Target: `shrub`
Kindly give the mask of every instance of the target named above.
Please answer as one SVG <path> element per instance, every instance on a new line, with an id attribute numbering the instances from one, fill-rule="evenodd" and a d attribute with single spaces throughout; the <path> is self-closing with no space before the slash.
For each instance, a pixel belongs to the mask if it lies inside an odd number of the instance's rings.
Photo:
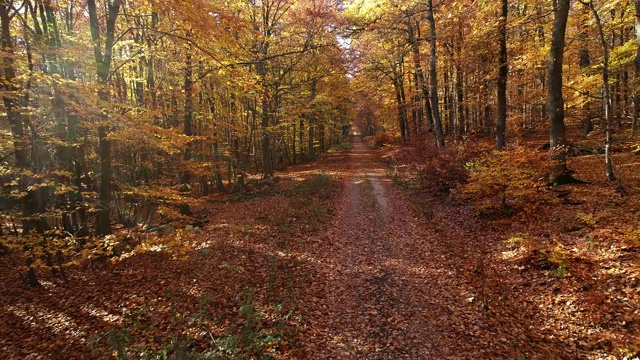
<path id="1" fill-rule="evenodd" d="M 393 139 L 388 133 L 384 132 L 377 132 L 375 135 L 374 142 L 374 146 L 378 148 L 382 147 L 386 144 L 391 144 L 394 142 Z"/>
<path id="2" fill-rule="evenodd" d="M 441 194 L 449 194 L 451 190 L 467 183 L 469 175 L 467 168 L 468 164 L 473 163 L 473 159 L 481 156 L 487 152 L 487 148 L 482 144 L 466 144 L 468 143 L 456 144 L 452 143 L 442 150 L 438 149 L 432 142 L 419 148 L 420 158 L 417 164 L 423 163 L 425 165 L 418 165 L 417 173 L 419 182 L 422 187 Z"/>
<path id="3" fill-rule="evenodd" d="M 540 205 L 547 202 L 552 198 L 544 185 L 545 174 L 551 166 L 545 154 L 529 151 L 523 148 L 516 148 L 510 151 L 499 152 L 495 151 L 468 163 L 466 167 L 469 174 L 468 183 L 462 187 L 460 193 L 465 199 L 479 201 L 480 208 L 487 208 L 518 209 L 530 212 L 534 210 Z"/>

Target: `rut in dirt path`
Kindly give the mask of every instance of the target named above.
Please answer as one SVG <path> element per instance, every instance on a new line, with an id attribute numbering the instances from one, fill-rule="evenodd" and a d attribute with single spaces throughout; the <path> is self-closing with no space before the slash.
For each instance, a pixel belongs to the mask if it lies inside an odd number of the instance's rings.
<path id="1" fill-rule="evenodd" d="M 345 180 L 345 190 L 337 206 L 335 215 L 326 229 L 303 245 L 303 256 L 310 264 L 307 276 L 309 282 L 301 290 L 300 308 L 306 328 L 305 341 L 301 346 L 306 355 L 315 358 L 395 359 L 402 358 L 417 359 L 451 357 L 458 349 L 449 349 L 451 338 L 460 336 L 447 329 L 453 326 L 449 320 L 455 309 L 447 304 L 459 301 L 466 296 L 465 285 L 458 282 L 453 271 L 440 261 L 439 252 L 433 249 L 435 236 L 410 208 L 409 204 L 392 189 L 385 167 L 373 151 L 367 150 L 361 142 L 355 140 L 353 150 L 349 152 L 346 160 L 331 164 L 336 168 L 327 170 L 338 172 Z"/>

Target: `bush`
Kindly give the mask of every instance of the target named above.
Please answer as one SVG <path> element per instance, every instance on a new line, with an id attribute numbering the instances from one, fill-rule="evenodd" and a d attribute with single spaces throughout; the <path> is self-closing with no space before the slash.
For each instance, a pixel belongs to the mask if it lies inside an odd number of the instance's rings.
<path id="1" fill-rule="evenodd" d="M 384 132 L 377 132 L 375 136 L 375 146 L 377 147 L 381 147 L 385 145 L 386 144 L 391 144 L 394 142 L 393 139 L 388 133 Z"/>
<path id="2" fill-rule="evenodd" d="M 423 189 L 442 194 L 449 194 L 451 190 L 456 188 L 468 182 L 469 172 L 466 167 L 473 159 L 481 156 L 487 152 L 487 148 L 481 144 L 469 144 L 465 143 L 457 144 L 452 143 L 442 150 L 438 149 L 434 143 L 430 142 L 417 148 L 419 159 L 411 162 L 417 165 L 416 171 L 419 183 Z"/>
<path id="3" fill-rule="evenodd" d="M 549 201 L 551 197 L 545 186 L 545 179 L 551 164 L 547 159 L 547 154 L 529 151 L 523 148 L 516 148 L 510 151 L 499 152 L 495 151 L 466 164 L 469 175 L 467 184 L 461 187 L 460 192 L 464 199 L 479 201 L 481 208 L 519 209 L 528 212 L 535 210 L 538 206 Z"/>
<path id="4" fill-rule="evenodd" d="M 293 197 L 303 197 L 306 201 L 310 197 L 316 197 L 320 199 L 326 200 L 330 198 L 332 194 L 333 186 L 334 181 L 331 176 L 323 173 L 311 175 L 311 177 L 302 181 L 289 190 L 289 195 Z"/>

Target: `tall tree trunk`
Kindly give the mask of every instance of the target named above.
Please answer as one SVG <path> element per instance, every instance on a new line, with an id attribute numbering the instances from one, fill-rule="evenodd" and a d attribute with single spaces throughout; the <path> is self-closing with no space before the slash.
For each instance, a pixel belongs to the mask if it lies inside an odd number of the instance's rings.
<path id="1" fill-rule="evenodd" d="M 428 19 L 430 27 L 430 71 L 431 103 L 432 109 L 437 143 L 439 148 L 444 148 L 445 143 L 441 119 L 439 109 L 438 89 L 437 66 L 437 57 L 436 32 L 433 8 L 432 0 L 428 0 L 427 3 Z"/>
<path id="2" fill-rule="evenodd" d="M 564 104 L 562 87 L 563 83 L 563 59 L 565 43 L 566 26 L 570 7 L 570 0 L 558 0 L 555 16 L 552 34 L 552 40 L 549 59 L 548 107 L 550 123 L 550 146 L 553 159 L 557 161 L 557 168 L 555 172 L 552 176 L 553 180 L 558 176 L 566 174 L 568 170 L 566 162 L 566 149 L 561 148 L 567 144 L 566 137 L 566 131 L 564 119 Z"/>
<path id="3" fill-rule="evenodd" d="M 449 72 L 448 68 L 449 68 L 448 64 L 445 64 L 445 70 L 443 73 L 443 89 L 444 87 L 443 96 L 443 102 L 444 118 L 447 120 L 446 123 L 443 123 L 443 132 L 447 135 L 452 133 L 452 128 L 453 124 L 451 120 L 451 108 L 450 95 Z"/>
<path id="4" fill-rule="evenodd" d="M 98 79 L 100 87 L 98 91 L 98 95 L 104 106 L 106 107 L 110 97 L 108 86 L 112 56 L 112 50 L 115 40 L 115 27 L 122 0 L 113 0 L 108 2 L 107 7 L 108 10 L 106 22 L 106 29 L 104 47 L 104 53 L 102 47 L 102 42 L 99 25 L 99 22 L 95 0 L 87 0 L 90 23 L 91 34 L 94 45 L 94 56 L 96 64 Z M 101 180 L 99 189 L 100 211 L 97 217 L 97 226 L 96 230 L 98 235 L 107 235 L 112 232 L 111 225 L 111 175 L 112 171 L 111 160 L 111 144 L 108 138 L 109 128 L 107 124 L 108 118 L 108 110 L 104 107 L 102 123 L 98 128 L 100 165 L 100 176 Z"/>
<path id="5" fill-rule="evenodd" d="M 407 103 L 405 94 L 404 83 L 404 76 L 403 78 L 404 71 L 401 66 L 400 76 L 401 76 L 398 80 L 399 88 L 400 102 L 402 105 L 401 109 L 402 113 L 401 119 L 402 123 L 402 128 L 404 129 L 404 133 L 403 138 L 405 141 L 409 139 L 409 127 L 408 120 Z"/>
<path id="6" fill-rule="evenodd" d="M 270 118 L 269 109 L 270 107 L 268 89 L 266 78 L 267 70 L 266 65 L 267 67 L 266 61 L 262 60 L 257 63 L 258 73 L 261 78 L 263 89 L 262 87 L 261 103 L 262 107 L 261 112 L 261 122 L 262 134 L 261 143 L 263 176 L 266 178 L 271 178 L 274 172 L 272 158 L 270 128 Z M 265 49 L 262 54 L 266 57 L 267 50 Z"/>
<path id="7" fill-rule="evenodd" d="M 581 48 L 579 52 L 579 68 L 584 69 L 592 65 L 589 51 L 589 45 L 590 39 L 584 34 L 580 36 Z M 583 107 L 586 111 L 581 123 L 583 135 L 587 135 L 593 131 L 593 121 L 591 117 L 591 105 L 590 92 L 586 93 L 587 98 Z M 581 33 L 588 31 L 589 6 L 586 6 L 582 8 L 585 13 L 581 14 L 580 23 L 580 27 Z"/>
<path id="8" fill-rule="evenodd" d="M 11 1 L 3 1 L 0 5 L 0 17 L 2 36 L 2 51 L 5 53 L 2 55 L 3 69 L 3 79 L 2 83 L 3 91 L 3 101 L 13 140 L 14 154 L 16 161 L 16 166 L 21 169 L 26 169 L 28 166 L 28 155 L 23 122 L 22 117 L 19 111 L 19 103 L 17 93 L 18 89 L 15 83 L 16 73 L 14 59 L 14 51 L 10 23 L 11 18 L 9 12 L 13 2 Z"/>
<path id="9" fill-rule="evenodd" d="M 184 84 L 185 100 L 184 111 L 185 109 L 184 123 L 183 125 L 184 135 L 190 137 L 194 135 L 193 126 L 193 113 L 194 109 L 193 100 L 193 73 L 191 49 L 188 46 L 185 62 Z M 191 143 L 188 143 L 184 152 L 183 157 L 187 167 L 183 172 L 181 178 L 181 182 L 185 190 L 190 188 L 191 180 L 191 172 L 188 164 L 192 157 L 193 147 Z"/>
<path id="10" fill-rule="evenodd" d="M 24 173 L 30 166 L 25 135 L 25 126 L 22 116 L 19 111 L 18 88 L 15 84 L 16 76 L 16 72 L 14 58 L 14 48 L 11 31 L 10 22 L 12 18 L 10 11 L 13 5 L 13 1 L 4 1 L 0 3 L 0 22 L 1 34 L 3 73 L 2 83 L 3 95 L 3 101 L 7 118 L 9 123 L 13 141 L 14 154 L 16 161 L 16 166 L 21 172 L 20 191 L 24 191 L 28 181 L 27 177 Z M 26 235 L 33 227 L 31 217 L 35 211 L 34 195 L 34 191 L 28 191 L 28 196 L 23 198 L 23 215 L 25 219 L 23 222 L 23 235 Z M 30 285 L 35 287 L 40 285 L 33 267 L 31 266 L 35 259 L 28 255 L 26 262 L 28 269 L 26 278 Z"/>
<path id="11" fill-rule="evenodd" d="M 419 47 L 420 28 L 419 24 L 413 25 L 410 19 L 408 22 L 409 38 L 409 43 L 410 41 L 413 56 L 414 72 L 414 76 L 416 84 L 416 92 L 420 90 L 420 95 L 417 95 L 417 99 L 423 102 L 419 107 L 418 114 L 418 119 L 417 130 L 421 131 L 423 127 L 422 118 L 426 116 L 426 122 L 429 124 L 433 123 L 433 116 L 429 98 L 429 91 L 425 80 L 421 62 L 420 45 Z"/>
<path id="12" fill-rule="evenodd" d="M 396 78 L 393 82 L 394 87 L 395 91 L 396 97 L 398 120 L 398 124 L 403 142 L 406 142 L 407 139 L 406 134 L 406 122 L 404 118 L 405 116 L 405 108 L 404 110 L 405 105 L 403 101 L 400 88 L 401 86 L 400 81 Z"/>
<path id="13" fill-rule="evenodd" d="M 316 125 L 315 124 L 315 114 L 311 113 L 307 114 L 308 130 L 308 158 L 312 160 L 315 156 L 315 150 L 314 146 Z M 315 100 L 317 92 L 317 80 L 313 80 L 311 85 L 310 104 Z"/>
<path id="14" fill-rule="evenodd" d="M 609 50 L 609 46 L 606 39 L 602 25 L 601 19 L 593 3 L 593 0 L 590 0 L 589 6 L 595 19 L 596 25 L 599 31 L 599 35 L 603 50 L 603 96 L 606 125 L 605 150 L 605 163 L 606 177 L 609 182 L 615 180 L 612 160 L 611 147 L 613 126 L 612 111 L 612 101 L 609 80 L 609 61 L 610 55 Z"/>
<path id="15" fill-rule="evenodd" d="M 507 86 L 508 69 L 507 46 L 507 30 L 508 0 L 501 0 L 502 8 L 502 12 L 500 21 L 499 56 L 500 66 L 499 64 L 498 87 L 498 115 L 496 131 L 496 148 L 499 150 L 503 150 L 505 145 L 505 138 L 507 114 L 507 98 L 506 94 Z"/>
<path id="16" fill-rule="evenodd" d="M 456 83 L 457 109 L 457 125 L 458 123 L 457 135 L 461 136 L 466 134 L 466 122 L 464 100 L 464 90 L 463 88 L 464 84 L 463 80 L 462 67 L 458 64 L 456 64 Z"/>
<path id="17" fill-rule="evenodd" d="M 637 44 L 636 55 L 634 61 L 634 76 L 636 81 L 640 81 L 640 0 L 635 0 L 635 31 Z M 633 109 L 632 136 L 635 136 L 636 131 L 638 122 L 640 117 L 640 91 L 634 91 L 633 100 L 634 105 Z"/>

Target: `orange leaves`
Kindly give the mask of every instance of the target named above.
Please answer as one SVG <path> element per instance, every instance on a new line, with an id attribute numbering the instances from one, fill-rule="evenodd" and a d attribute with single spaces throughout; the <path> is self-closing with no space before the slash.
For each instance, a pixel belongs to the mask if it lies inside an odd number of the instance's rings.
<path id="1" fill-rule="evenodd" d="M 512 150 L 501 152 L 494 152 L 483 157 L 472 160 L 464 165 L 470 174 L 467 184 L 462 187 L 461 191 L 462 195 L 469 199 L 480 200 L 491 206 L 496 206 L 495 199 L 504 207 L 508 206 L 520 208 L 528 213 L 541 204 L 547 202 L 550 198 L 546 193 L 545 185 L 549 168 L 549 164 L 546 154 L 532 151 L 524 148 L 516 148 Z"/>

